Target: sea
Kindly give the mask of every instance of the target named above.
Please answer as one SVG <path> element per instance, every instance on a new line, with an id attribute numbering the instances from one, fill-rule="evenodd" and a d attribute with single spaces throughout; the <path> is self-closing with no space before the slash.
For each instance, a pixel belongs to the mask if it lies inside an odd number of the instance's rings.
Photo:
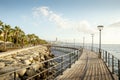
<path id="1" fill-rule="evenodd" d="M 108 52 L 113 55 L 117 58 L 120 59 L 120 44 L 103 44 L 101 45 L 101 49 L 102 49 Z M 93 46 L 98 48 L 99 45 L 97 44 L 93 44 L 95 45 Z"/>
<path id="2" fill-rule="evenodd" d="M 101 50 L 102 49 L 108 52 L 113 55 L 115 55 L 113 56 L 119 59 L 120 59 L 120 44 L 102 44 L 101 46 Z M 78 46 L 83 46 L 83 44 L 79 43 L 61 43 L 63 44 L 58 44 L 56 45 L 66 46 L 70 46 L 74 47 L 75 46 L 80 47 Z M 98 49 L 99 45 L 98 44 L 94 44 L 93 47 L 97 47 Z M 84 44 L 84 46 L 91 46 L 91 44 L 87 43 L 88 44 Z M 62 52 L 60 55 L 63 55 Z M 57 56 L 59 56 L 59 55 L 58 53 Z"/>

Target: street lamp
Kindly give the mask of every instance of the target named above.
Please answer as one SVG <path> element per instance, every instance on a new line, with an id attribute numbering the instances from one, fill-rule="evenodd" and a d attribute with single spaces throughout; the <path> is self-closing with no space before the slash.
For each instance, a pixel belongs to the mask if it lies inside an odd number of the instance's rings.
<path id="1" fill-rule="evenodd" d="M 102 24 L 101 26 L 100 24 L 98 27 L 97 25 L 99 32 L 99 56 L 97 57 L 101 58 L 101 31 L 103 28 Z"/>
<path id="2" fill-rule="evenodd" d="M 75 39 L 73 39 L 74 41 L 74 49 L 75 47 Z M 75 48 L 74 50 L 74 55 L 75 53 Z"/>
<path id="3" fill-rule="evenodd" d="M 85 45 L 85 37 L 83 37 L 83 49 Z"/>
<path id="4" fill-rule="evenodd" d="M 91 34 L 92 38 L 92 40 L 91 51 L 93 51 L 93 44 L 94 40 L 93 42 L 94 38 L 94 34 Z"/>

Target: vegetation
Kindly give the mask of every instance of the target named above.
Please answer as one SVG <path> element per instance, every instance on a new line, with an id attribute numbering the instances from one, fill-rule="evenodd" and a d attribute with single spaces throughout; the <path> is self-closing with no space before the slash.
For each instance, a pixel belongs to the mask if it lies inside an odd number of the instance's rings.
<path id="1" fill-rule="evenodd" d="M 4 24 L 1 20 L 0 22 L 0 40 L 5 42 L 3 43 L 5 44 L 2 44 L 3 47 L 1 48 L 2 50 L 2 51 L 6 50 L 6 42 L 9 42 L 13 44 L 15 48 L 16 46 L 16 48 L 21 47 L 22 49 L 22 47 L 26 46 L 30 45 L 29 46 L 42 44 L 46 44 L 47 42 L 44 40 L 40 39 L 37 35 L 33 34 L 25 34 L 25 32 L 24 31 L 19 28 L 21 27 L 15 26 L 13 29 L 10 25 Z M 0 46 L 1 47 L 1 45 Z"/>

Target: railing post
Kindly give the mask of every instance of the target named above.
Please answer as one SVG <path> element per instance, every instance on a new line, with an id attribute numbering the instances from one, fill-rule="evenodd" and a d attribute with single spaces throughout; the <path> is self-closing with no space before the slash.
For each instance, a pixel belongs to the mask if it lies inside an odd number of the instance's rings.
<path id="1" fill-rule="evenodd" d="M 103 62 L 105 59 L 105 52 L 103 52 Z"/>
<path id="2" fill-rule="evenodd" d="M 79 58 L 79 50 L 77 50 L 77 61 Z"/>
<path id="3" fill-rule="evenodd" d="M 110 65 L 110 53 L 108 53 L 108 68 Z"/>
<path id="4" fill-rule="evenodd" d="M 118 80 L 120 80 L 120 60 L 118 60 Z"/>
<path id="5" fill-rule="evenodd" d="M 75 62 L 76 57 L 75 50 L 74 48 L 74 55 L 73 53 L 74 58 L 73 56 L 74 60 L 72 58 L 74 64 Z"/>
<path id="6" fill-rule="evenodd" d="M 70 53 L 69 56 L 69 68 L 71 68 L 71 54 L 73 53 Z"/>
<path id="7" fill-rule="evenodd" d="M 102 54 L 103 60 L 104 62 L 104 50 Z"/>
<path id="8" fill-rule="evenodd" d="M 105 51 L 105 61 L 107 64 L 107 51 Z"/>
<path id="9" fill-rule="evenodd" d="M 14 72 L 14 80 L 16 80 L 16 72 Z"/>
<path id="10" fill-rule="evenodd" d="M 63 55 L 61 58 L 61 76 L 63 73 Z"/>
<path id="11" fill-rule="evenodd" d="M 114 56 L 112 54 L 112 72 L 114 75 Z"/>
<path id="12" fill-rule="evenodd" d="M 50 75 L 49 74 L 49 70 L 47 70 L 47 78 L 48 80 Z M 49 69 L 49 65 L 50 61 L 48 62 L 47 63 L 47 69 Z"/>

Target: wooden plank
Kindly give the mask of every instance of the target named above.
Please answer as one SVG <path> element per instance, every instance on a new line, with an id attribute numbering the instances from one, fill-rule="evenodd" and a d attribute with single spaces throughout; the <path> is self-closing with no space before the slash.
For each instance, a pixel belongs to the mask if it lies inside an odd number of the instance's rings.
<path id="1" fill-rule="evenodd" d="M 98 56 L 93 52 L 87 51 L 89 50 L 84 50 L 82 56 L 81 54 L 81 58 L 77 60 L 79 61 L 75 62 L 76 63 L 72 65 L 71 68 L 66 70 L 63 74 L 64 75 L 59 76 L 58 79 L 59 80 L 81 80 L 81 78 L 84 74 L 83 75 L 84 71 L 86 64 L 86 60 L 88 56 L 89 56 L 87 64 L 87 70 L 85 75 L 84 80 L 112 80 L 112 78 L 109 71 L 108 70 L 106 66 L 102 60 L 98 58 Z"/>

